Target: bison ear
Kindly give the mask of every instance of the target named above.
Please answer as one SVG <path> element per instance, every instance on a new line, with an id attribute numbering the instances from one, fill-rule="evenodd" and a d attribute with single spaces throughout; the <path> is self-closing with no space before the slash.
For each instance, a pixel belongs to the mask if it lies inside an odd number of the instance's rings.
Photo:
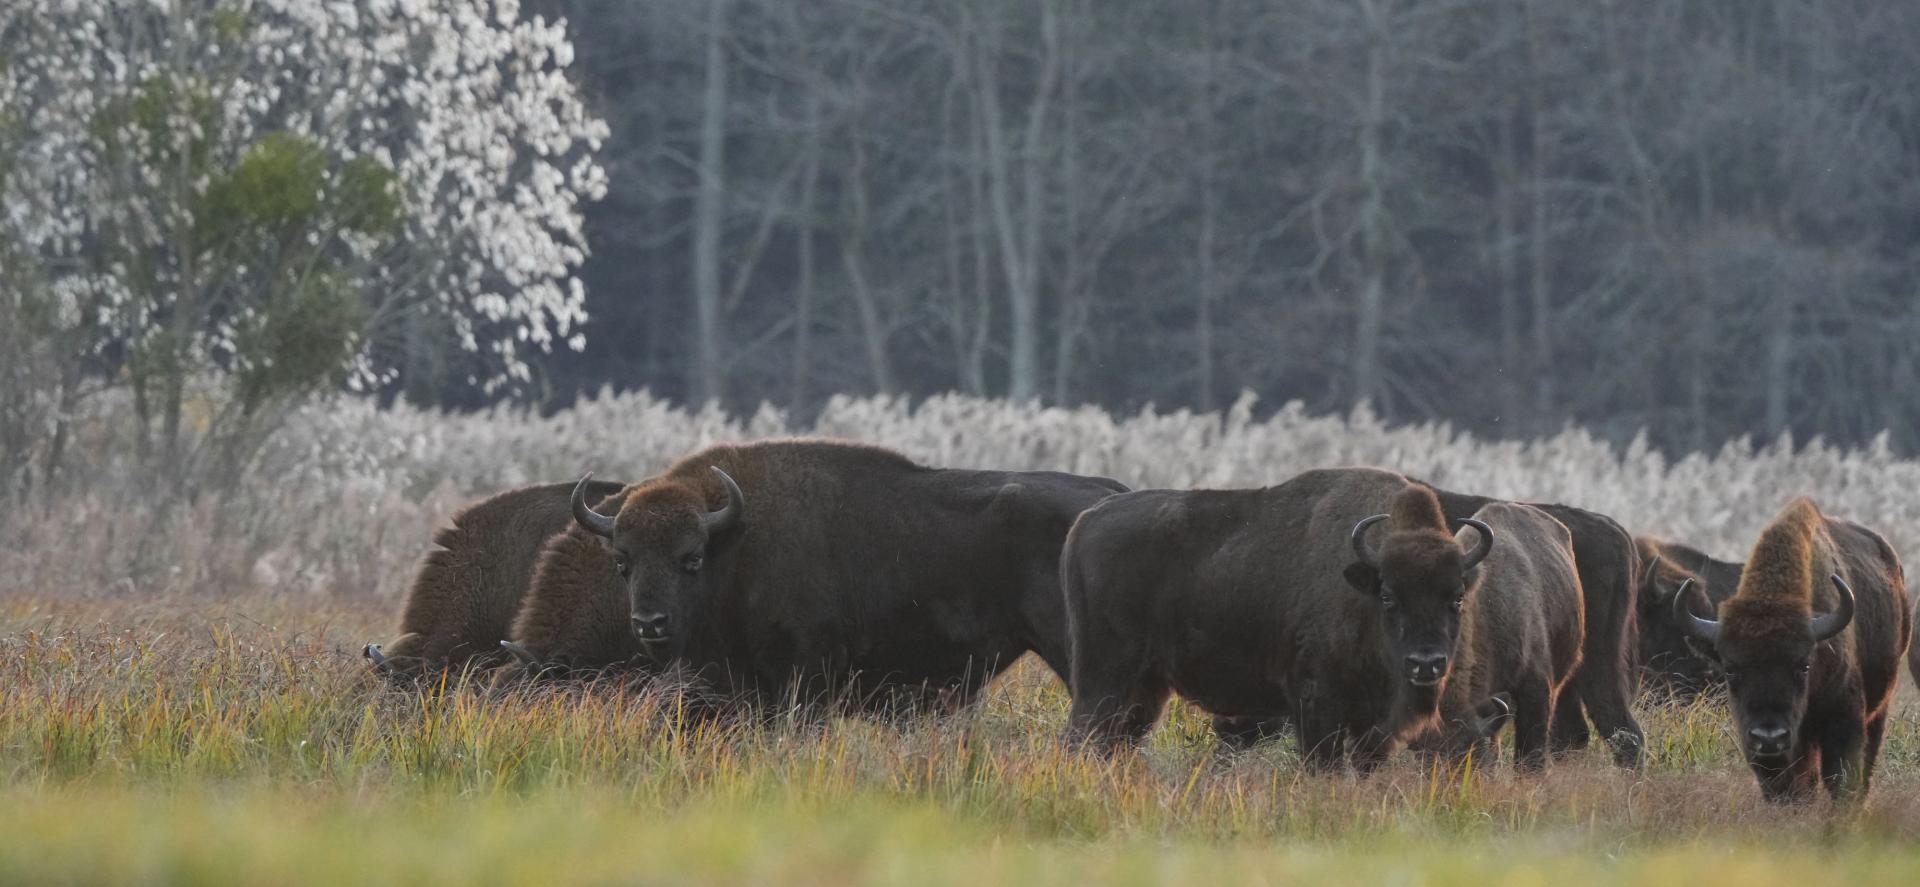
<path id="1" fill-rule="evenodd" d="M 1344 578 L 1353 589 L 1369 596 L 1375 595 L 1379 589 L 1380 577 L 1377 568 L 1367 564 L 1358 562 L 1353 562 L 1348 565 L 1343 572 Z"/>

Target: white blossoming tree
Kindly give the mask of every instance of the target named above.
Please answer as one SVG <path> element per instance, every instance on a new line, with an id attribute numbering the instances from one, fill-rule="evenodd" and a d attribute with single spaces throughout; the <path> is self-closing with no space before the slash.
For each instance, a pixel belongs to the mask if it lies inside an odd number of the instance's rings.
<path id="1" fill-rule="evenodd" d="M 125 384 L 135 400 L 143 445 L 177 470 L 219 468 L 218 451 L 271 427 L 273 413 L 318 389 L 383 385 L 402 357 L 404 331 L 425 319 L 451 330 L 496 387 L 527 379 L 530 350 L 582 344 L 583 292 L 573 272 L 585 255 L 579 207 L 604 191 L 604 173 L 592 158 L 606 132 L 564 75 L 573 55 L 563 24 L 522 19 L 517 0 L 10 0 L 0 6 L 0 298 L 1 322 L 65 369 L 29 395 L 9 377 L 13 410 L 57 425 L 89 387 Z M 182 448 L 183 423 L 217 445 Z M 0 371 L 26 373 L 22 356 Z"/>

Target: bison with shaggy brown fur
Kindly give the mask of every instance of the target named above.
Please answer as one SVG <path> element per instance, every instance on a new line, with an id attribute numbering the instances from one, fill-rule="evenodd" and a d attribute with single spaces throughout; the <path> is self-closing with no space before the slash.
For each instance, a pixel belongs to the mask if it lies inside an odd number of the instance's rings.
<path id="1" fill-rule="evenodd" d="M 1510 713 L 1515 733 L 1515 763 L 1523 769 L 1538 769 L 1546 763 L 1557 700 L 1581 660 L 1584 625 L 1584 607 L 1570 533 L 1564 525 L 1536 507 L 1511 503 L 1491 503 L 1476 511 L 1473 518 L 1491 528 L 1499 542 L 1476 571 L 1462 602 L 1456 658 L 1441 701 L 1442 727 L 1431 748 L 1458 756 L 1483 745 L 1491 725 Z M 1356 577 L 1382 589 L 1397 585 L 1390 573 L 1356 570 Z M 1459 530 L 1455 539 L 1463 550 L 1477 544 L 1478 531 L 1470 527 Z M 1490 717 L 1485 702 L 1498 698 L 1499 717 Z"/>
<path id="2" fill-rule="evenodd" d="M 1364 468 L 1311 470 L 1277 486 L 1257 490 L 1147 491 L 1114 496 L 1080 516 L 1060 560 L 1072 641 L 1070 739 L 1105 747 L 1139 740 L 1155 723 L 1172 692 L 1218 715 L 1268 714 L 1286 707 L 1308 764 L 1324 768 L 1349 758 L 1360 769 L 1372 768 L 1401 742 L 1434 724 L 1458 633 L 1458 603 L 1495 539 L 1489 530 L 1470 551 L 1459 547 L 1431 489 L 1390 472 Z M 1351 543 L 1382 510 L 1388 513 L 1380 545 L 1358 564 Z M 1350 582 L 1378 592 L 1356 593 Z"/>
<path id="3" fill-rule="evenodd" d="M 1647 537 L 1634 537 L 1644 567 L 1638 595 L 1640 622 L 1639 661 L 1643 686 L 1657 697 L 1689 702 L 1702 692 L 1724 687 L 1724 682 L 1708 657 L 1703 656 L 1689 640 L 1685 625 L 1675 619 L 1675 598 L 1684 586 L 1694 599 L 1689 609 L 1707 612 L 1736 592 L 1744 565 L 1718 560 L 1688 545 Z"/>
<path id="4" fill-rule="evenodd" d="M 549 543 L 536 573 L 534 589 L 515 626 L 515 640 L 540 662 L 600 661 L 634 655 L 654 668 L 678 670 L 712 693 L 764 700 L 842 701 L 868 709 L 918 705 L 931 699 L 963 703 L 1026 651 L 1034 651 L 1059 673 L 1066 671 L 1066 633 L 1057 576 L 1059 549 L 1075 515 L 1124 486 L 1110 480 L 1057 473 L 933 469 L 877 447 L 826 441 L 786 440 L 713 447 L 684 458 L 662 474 L 628 488 L 598 512 L 580 498 L 574 504 L 575 525 Z"/>
<path id="5" fill-rule="evenodd" d="M 572 524 L 570 501 L 574 484 L 524 486 L 463 507 L 433 538 L 434 548 L 422 558 L 403 606 L 398 636 L 387 645 L 369 644 L 362 651 L 379 673 L 401 681 L 429 671 L 495 665 L 506 659 L 499 643 L 506 638 L 530 584 L 544 541 Z M 618 483 L 593 483 L 582 492 L 596 502 L 620 490 Z"/>
<path id="6" fill-rule="evenodd" d="M 1895 552 L 1881 536 L 1854 523 L 1824 516 L 1808 498 L 1791 502 L 1761 534 L 1748 559 L 1736 593 L 1719 605 L 1717 619 L 1703 619 L 1686 609 L 1691 598 L 1683 593 L 1674 601 L 1687 630 L 1715 654 L 1728 681 L 1729 698 L 1741 746 L 1767 801 L 1805 801 L 1814 794 L 1816 777 L 1838 802 L 1855 803 L 1867 794 L 1912 626 L 1903 570 Z"/>
<path id="7" fill-rule="evenodd" d="M 1580 748 L 1589 743 L 1588 717 L 1610 746 L 1615 762 L 1622 767 L 1638 767 L 1644 743 L 1643 733 L 1630 709 L 1636 688 L 1634 660 L 1639 629 L 1636 608 L 1640 563 L 1632 537 L 1620 524 L 1603 515 L 1568 505 L 1532 503 L 1570 530 L 1582 592 L 1584 631 L 1582 660 L 1557 702 L 1551 745 L 1560 752 Z M 1287 732 L 1289 703 L 1278 699 L 1279 709 L 1261 714 L 1248 713 L 1214 718 L 1214 730 L 1226 743 L 1243 744 Z M 1443 511 L 1451 519 L 1466 518 L 1497 499 L 1435 489 Z"/>

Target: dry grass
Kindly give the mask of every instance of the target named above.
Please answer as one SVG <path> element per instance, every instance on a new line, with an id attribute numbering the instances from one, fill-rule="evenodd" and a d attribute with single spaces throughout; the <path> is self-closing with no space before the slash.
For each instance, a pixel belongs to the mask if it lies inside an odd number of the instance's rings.
<path id="1" fill-rule="evenodd" d="M 1867 810 L 1850 818 L 1823 807 L 1789 811 L 1765 806 L 1738 762 L 1716 705 L 1645 710 L 1651 763 L 1640 776 L 1613 770 L 1598 749 L 1572 757 L 1536 779 L 1499 765 L 1463 777 L 1405 761 L 1371 778 L 1305 776 L 1285 742 L 1238 755 L 1215 748 L 1196 712 L 1178 709 L 1144 752 L 1108 760 L 1065 753 L 1056 742 L 1066 699 L 1043 668 L 1024 667 L 996 686 L 978 712 L 945 721 L 890 726 L 857 719 L 751 725 L 683 722 L 660 693 L 612 684 L 497 694 L 455 684 L 438 694 L 396 693 L 375 683 L 351 649 L 389 621 L 381 605 L 257 595 L 240 599 L 13 596 L 0 601 L 0 835 L 0 881 L 531 881 L 558 869 L 581 881 L 937 881 L 1388 880 L 1419 872 L 1425 883 L 1644 880 L 1672 883 L 1769 883 L 1806 873 L 1817 883 L 1920 875 L 1920 717 L 1905 703 Z"/>
<path id="2" fill-rule="evenodd" d="M 1906 688 L 1873 795 L 1858 815 L 1766 807 L 1728 740 L 1725 713 L 1713 705 L 1643 711 L 1651 763 L 1642 775 L 1616 771 L 1593 749 L 1530 779 L 1499 765 L 1464 777 L 1403 762 L 1369 779 L 1303 776 L 1286 742 L 1238 755 L 1216 749 L 1197 713 L 1177 707 L 1143 752 L 1109 760 L 1065 754 L 1056 741 L 1066 705 L 1061 687 L 1040 668 L 1017 669 L 967 717 L 897 726 L 861 721 L 685 724 L 661 694 L 615 684 L 495 694 L 451 678 L 445 692 L 415 696 L 375 685 L 356 653 L 361 642 L 390 635 L 401 590 L 433 527 L 471 494 L 591 469 L 636 478 L 707 442 L 798 431 L 875 440 L 937 464 L 1063 469 L 1114 476 L 1140 487 L 1265 484 L 1318 464 L 1385 464 L 1456 488 L 1582 504 L 1731 556 L 1796 491 L 1887 533 L 1898 547 L 1920 539 L 1920 464 L 1877 451 L 1738 447 L 1670 463 L 1640 449 L 1617 450 L 1576 430 L 1532 444 L 1484 444 L 1437 426 L 1383 428 L 1366 417 L 1249 419 L 1245 404 L 1219 417 L 1048 410 L 948 397 L 921 405 L 840 399 L 805 428 L 770 410 L 746 419 L 680 411 L 639 394 L 599 399 L 556 417 L 381 412 L 352 401 L 310 409 L 223 495 L 170 501 L 113 442 L 111 403 L 78 427 L 76 485 L 0 515 L 0 883 L 217 882 L 716 883 L 1286 882 L 1747 885 L 1920 881 L 1920 713 Z"/>

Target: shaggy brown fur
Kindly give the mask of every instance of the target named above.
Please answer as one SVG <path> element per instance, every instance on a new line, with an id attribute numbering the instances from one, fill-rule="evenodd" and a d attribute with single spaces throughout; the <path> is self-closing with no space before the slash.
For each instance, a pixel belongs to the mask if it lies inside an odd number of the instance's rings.
<path id="1" fill-rule="evenodd" d="M 1564 525 L 1536 507 L 1510 503 L 1491 503 L 1473 515 L 1493 528 L 1499 541 L 1480 568 L 1462 616 L 1457 662 L 1442 701 L 1443 729 L 1436 747 L 1456 756 L 1483 745 L 1480 706 L 1497 693 L 1512 702 L 1516 765 L 1536 769 L 1546 762 L 1553 718 L 1559 695 L 1580 662 L 1584 623 L 1584 608 L 1570 533 Z M 1476 542 L 1477 530 L 1461 529 L 1457 543 L 1465 548 Z"/>
<path id="2" fill-rule="evenodd" d="M 1125 487 L 1111 480 L 1055 473 L 932 469 L 881 448 L 823 440 L 783 440 L 713 447 L 691 455 L 620 495 L 613 535 L 606 541 L 574 525 L 547 545 L 514 637 L 540 659 L 591 665 L 643 656 L 653 665 L 686 668 L 705 689 L 766 699 L 831 697 L 885 709 L 933 698 L 959 703 L 975 694 L 1000 670 L 1031 649 L 1064 674 L 1067 636 L 1057 580 L 1058 547 L 1080 510 Z M 745 496 L 740 524 L 709 535 L 700 519 L 729 501 L 715 466 L 736 481 Z M 671 639 L 651 646 L 638 642 L 628 620 L 653 613 L 671 616 Z M 614 551 L 629 559 L 629 577 L 615 573 Z"/>
<path id="3" fill-rule="evenodd" d="M 1589 742 L 1588 718 L 1611 747 L 1615 762 L 1621 767 L 1638 767 L 1645 738 L 1630 708 L 1636 691 L 1635 666 L 1639 621 L 1635 607 L 1642 567 L 1631 536 L 1618 523 L 1603 515 L 1566 505 L 1534 503 L 1537 507 L 1566 526 L 1571 533 L 1585 610 L 1582 660 L 1558 702 L 1559 708 L 1553 719 L 1553 746 L 1558 752 L 1582 748 Z M 1278 709 L 1258 714 L 1250 712 L 1216 716 L 1213 729 L 1224 741 L 1241 745 L 1290 730 L 1286 714 L 1290 704 L 1276 699 Z M 1443 510 L 1449 518 L 1466 518 L 1496 499 L 1436 489 Z"/>
<path id="4" fill-rule="evenodd" d="M 1703 657 L 1686 639 L 1686 629 L 1675 620 L 1674 596 L 1685 586 L 1693 599 L 1689 610 L 1705 614 L 1737 591 L 1744 564 L 1718 560 L 1688 545 L 1647 537 L 1634 537 L 1644 567 L 1637 596 L 1641 627 L 1639 661 L 1643 680 L 1651 692 L 1682 701 L 1692 700 L 1702 691 L 1725 686 L 1709 658 Z"/>
<path id="5" fill-rule="evenodd" d="M 1823 516 L 1812 502 L 1802 497 L 1789 504 L 1761 535 L 1749 557 L 1736 594 L 1720 605 L 1718 636 L 1713 648 L 1725 668 L 1736 726 L 1765 797 L 1777 801 L 1802 800 L 1812 795 L 1816 776 L 1840 802 L 1857 801 L 1867 793 L 1898 676 L 1899 662 L 1911 639 L 1910 609 L 1901 564 L 1885 540 L 1860 525 Z M 1813 618 L 1841 607 L 1841 596 L 1829 579 L 1836 576 L 1851 587 L 1855 600 L 1853 619 L 1832 638 L 1818 642 L 1811 630 Z M 1773 752 L 1768 732 L 1784 738 L 1782 751 Z"/>
<path id="6" fill-rule="evenodd" d="M 399 636 L 387 645 L 370 645 L 368 655 L 385 659 L 387 673 L 402 678 L 433 670 L 498 664 L 506 659 L 498 644 L 506 637 L 528 587 L 544 541 L 571 524 L 569 501 L 572 483 L 525 487 L 501 493 L 460 509 L 449 526 L 435 532 L 432 549 L 423 557 L 403 607 Z M 618 483 L 595 483 L 589 494 L 596 501 L 619 490 Z"/>
<path id="7" fill-rule="evenodd" d="M 1392 473 L 1366 467 L 1309 471 L 1277 486 L 1258 490 L 1146 491 L 1113 496 L 1080 516 L 1070 535 L 1060 563 L 1073 645 L 1071 737 L 1106 745 L 1139 740 L 1157 720 L 1171 691 L 1216 714 L 1241 717 L 1287 710 L 1308 762 L 1324 768 L 1349 757 L 1362 769 L 1378 764 L 1404 734 L 1431 721 L 1437 691 L 1410 687 L 1379 595 L 1357 593 L 1346 578 L 1355 558 L 1348 539 L 1357 521 L 1392 508 L 1397 516 L 1377 551 L 1394 584 L 1395 609 L 1446 609 L 1461 584 L 1461 555 L 1425 488 Z"/>

